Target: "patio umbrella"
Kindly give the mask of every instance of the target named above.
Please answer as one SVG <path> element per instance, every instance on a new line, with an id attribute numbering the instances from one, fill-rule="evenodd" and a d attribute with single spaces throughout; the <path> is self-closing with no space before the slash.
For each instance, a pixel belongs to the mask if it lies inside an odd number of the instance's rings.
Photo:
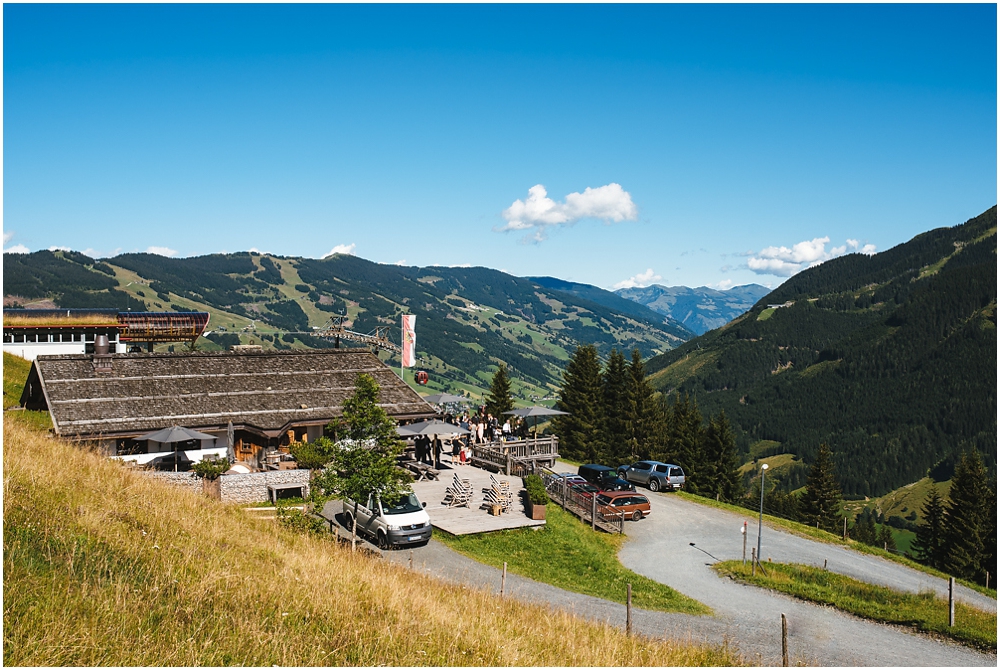
<path id="1" fill-rule="evenodd" d="M 234 464 L 236 459 L 235 456 L 234 426 L 230 420 L 227 427 L 227 458 L 230 465 Z"/>
<path id="2" fill-rule="evenodd" d="M 215 440 L 214 436 L 187 428 L 179 426 L 172 427 L 148 433 L 135 439 L 140 440 L 150 440 L 162 443 L 169 443 L 174 445 L 178 442 L 184 442 L 192 440 L 203 440 L 210 439 Z M 174 469 L 177 470 L 179 457 L 175 446 L 174 451 Z M 183 459 L 187 459 L 186 454 Z"/>
<path id="3" fill-rule="evenodd" d="M 179 426 L 175 426 L 146 434 L 134 439 L 141 440 L 151 440 L 162 443 L 169 443 L 182 442 L 192 440 L 200 440 L 215 439 L 214 436 L 187 428 Z"/>
<path id="4" fill-rule="evenodd" d="M 397 427 L 397 434 L 404 436 L 429 435 L 452 435 L 469 434 L 470 431 L 457 425 L 451 424 L 435 419 Z"/>
<path id="5" fill-rule="evenodd" d="M 570 413 L 542 406 L 532 406 L 525 408 L 520 408 L 505 412 L 502 414 L 518 416 L 523 418 L 534 417 L 535 419 L 534 425 L 535 431 L 535 436 L 537 439 L 537 417 L 545 416 L 567 415 Z"/>
<path id="6" fill-rule="evenodd" d="M 432 439 L 436 440 L 437 436 L 452 436 L 465 434 L 469 434 L 471 431 L 456 425 L 448 423 L 436 419 L 434 420 L 428 420 L 404 426 L 397 427 L 397 434 L 404 436 L 411 436 L 424 435 L 433 436 Z M 437 451 L 435 449 L 435 464 L 438 463 Z"/>
<path id="7" fill-rule="evenodd" d="M 452 404 L 465 401 L 468 399 L 456 395 L 444 393 L 427 396 L 423 398 L 426 402 L 434 404 Z"/>

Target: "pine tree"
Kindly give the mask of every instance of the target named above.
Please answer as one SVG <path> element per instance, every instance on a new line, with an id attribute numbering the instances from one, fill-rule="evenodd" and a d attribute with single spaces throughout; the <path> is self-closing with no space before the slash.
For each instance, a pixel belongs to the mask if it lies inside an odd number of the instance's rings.
<path id="1" fill-rule="evenodd" d="M 685 488 L 692 493 L 700 493 L 702 484 L 700 474 L 703 457 L 701 452 L 703 444 L 703 435 L 702 416 L 695 402 L 686 393 L 665 410 L 666 417 L 667 437 L 664 451 L 658 460 L 680 465 L 685 472 L 686 478 Z"/>
<path id="2" fill-rule="evenodd" d="M 723 410 L 718 415 L 711 419 L 705 432 L 702 451 L 704 460 L 701 466 L 704 470 L 700 480 L 704 482 L 701 488 L 701 494 L 710 497 L 716 497 L 721 500 L 729 502 L 737 500 L 742 493 L 742 483 L 736 451 L 735 437 Z"/>
<path id="3" fill-rule="evenodd" d="M 912 546 L 917 558 L 920 562 L 939 570 L 943 568 L 945 531 L 945 510 L 941 496 L 937 488 L 933 486 L 926 499 L 922 512 L 923 522 L 917 527 L 915 539 Z"/>
<path id="4" fill-rule="evenodd" d="M 634 349 L 628 369 L 629 397 L 627 424 L 629 456 L 629 462 L 650 459 L 654 454 L 662 451 L 666 435 L 666 420 L 660 403 L 656 401 L 654 389 L 646 378 L 645 367 L 639 349 Z"/>
<path id="5" fill-rule="evenodd" d="M 560 441 L 559 450 L 566 458 L 586 462 L 598 462 L 603 451 L 602 435 L 603 409 L 601 386 L 601 370 L 596 348 L 592 345 L 585 345 L 577 348 L 572 355 L 563 374 L 563 383 L 557 408 L 569 415 L 554 417 L 553 424 Z"/>
<path id="6" fill-rule="evenodd" d="M 968 452 L 963 454 L 954 474 L 945 515 L 945 555 L 943 568 L 948 574 L 979 582 L 983 576 L 981 565 L 986 554 L 984 542 L 989 520 L 987 505 L 993 503 L 982 462 L 977 452 Z M 989 538 L 992 543 L 996 538 Z"/>
<path id="7" fill-rule="evenodd" d="M 867 508 L 856 516 L 855 522 L 850 530 L 850 537 L 854 540 L 874 547 L 878 541 L 877 532 L 873 517 Z"/>
<path id="8" fill-rule="evenodd" d="M 839 529 L 841 522 L 839 512 L 841 504 L 841 486 L 835 474 L 832 453 L 827 445 L 823 442 L 807 477 L 806 490 L 801 500 L 801 515 L 804 523 L 814 526 L 818 523 L 820 528 L 836 533 Z"/>
<path id="9" fill-rule="evenodd" d="M 616 349 L 612 349 L 602 377 L 603 412 L 604 416 L 603 431 L 603 441 L 605 448 L 604 461 L 613 466 L 617 466 L 628 460 L 630 454 L 628 425 L 630 405 L 628 375 L 625 359 L 622 353 Z"/>
<path id="10" fill-rule="evenodd" d="M 883 523 L 879 530 L 877 540 L 878 544 L 875 546 L 879 546 L 888 551 L 896 551 L 897 547 L 894 537 L 891 532 L 890 528 L 887 524 Z"/>
<path id="11" fill-rule="evenodd" d="M 498 419 L 502 424 L 503 420 L 503 413 L 513 409 L 513 402 L 511 398 L 511 387 L 505 363 L 500 363 L 491 381 L 490 389 L 485 403 L 487 412 Z"/>

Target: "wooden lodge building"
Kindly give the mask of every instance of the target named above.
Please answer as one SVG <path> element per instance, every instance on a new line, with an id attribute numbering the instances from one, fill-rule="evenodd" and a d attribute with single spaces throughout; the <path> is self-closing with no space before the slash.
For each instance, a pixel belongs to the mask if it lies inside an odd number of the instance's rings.
<path id="1" fill-rule="evenodd" d="M 317 439 L 328 422 L 341 415 L 344 401 L 355 391 L 356 378 L 363 372 L 373 376 L 380 386 L 380 405 L 396 420 L 418 420 L 434 416 L 437 412 L 369 350 L 360 348 L 311 351 L 260 351 L 105 354 L 75 354 L 40 356 L 33 361 L 20 402 L 27 409 L 50 411 L 55 434 L 71 440 L 97 442 L 110 455 L 143 463 L 177 447 L 135 439 L 152 431 L 178 425 L 214 436 L 214 444 L 186 444 L 185 453 L 192 462 L 209 453 L 226 454 L 231 426 L 236 460 L 261 469 L 265 452 L 277 450 L 287 452 L 290 442 Z"/>

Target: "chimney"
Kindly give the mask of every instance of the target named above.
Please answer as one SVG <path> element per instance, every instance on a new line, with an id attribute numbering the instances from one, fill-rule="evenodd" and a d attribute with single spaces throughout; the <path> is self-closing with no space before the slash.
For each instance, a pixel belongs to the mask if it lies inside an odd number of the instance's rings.
<path id="1" fill-rule="evenodd" d="M 95 373 L 109 373 L 113 372 L 112 361 L 112 357 L 109 352 L 110 346 L 108 337 L 104 334 L 100 334 L 95 338 L 94 353 L 92 361 Z"/>

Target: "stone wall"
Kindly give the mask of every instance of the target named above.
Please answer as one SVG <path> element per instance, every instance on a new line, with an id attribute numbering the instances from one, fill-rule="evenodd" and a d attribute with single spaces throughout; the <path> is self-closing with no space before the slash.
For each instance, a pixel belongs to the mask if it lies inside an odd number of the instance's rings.
<path id="1" fill-rule="evenodd" d="M 244 474 L 231 474 L 219 476 L 221 498 L 223 502 L 232 503 L 251 503 L 268 501 L 268 485 L 299 485 L 303 487 L 303 494 L 308 496 L 309 490 L 310 471 L 306 469 L 272 471 Z"/>
<path id="2" fill-rule="evenodd" d="M 194 472 L 144 471 L 138 471 L 146 476 L 190 490 L 198 493 L 202 493 L 202 478 Z"/>
<path id="3" fill-rule="evenodd" d="M 306 469 L 271 471 L 243 474 L 231 474 L 221 475 L 216 481 L 203 483 L 203 479 L 194 472 L 178 472 L 142 471 L 143 475 L 198 493 L 205 493 L 226 503 L 248 504 L 269 501 L 268 485 L 299 485 L 303 487 L 303 494 L 308 496 L 309 490 L 310 471 Z"/>

